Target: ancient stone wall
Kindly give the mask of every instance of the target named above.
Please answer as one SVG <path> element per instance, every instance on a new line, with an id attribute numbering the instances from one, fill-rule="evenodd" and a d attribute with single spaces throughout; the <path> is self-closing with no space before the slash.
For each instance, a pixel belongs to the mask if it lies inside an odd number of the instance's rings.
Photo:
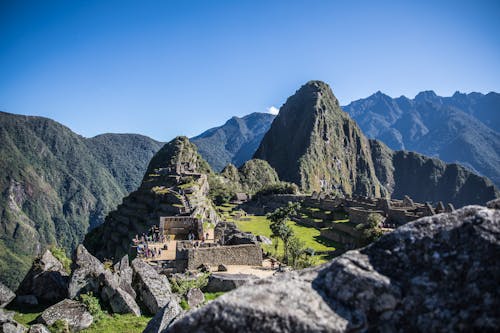
<path id="1" fill-rule="evenodd" d="M 203 248 L 197 248 L 187 249 L 187 269 L 190 270 L 198 268 L 201 264 L 207 264 L 211 266 L 216 266 L 220 264 L 229 265 L 241 265 L 262 266 L 262 249 L 257 245 L 250 244 L 246 245 L 222 246 Z"/>
<path id="2" fill-rule="evenodd" d="M 369 215 L 374 213 L 375 214 L 379 214 L 382 218 L 383 214 L 383 211 L 371 210 L 358 207 L 352 207 L 348 209 L 349 215 L 349 221 L 352 223 L 357 224 L 364 223 L 366 222 Z"/>

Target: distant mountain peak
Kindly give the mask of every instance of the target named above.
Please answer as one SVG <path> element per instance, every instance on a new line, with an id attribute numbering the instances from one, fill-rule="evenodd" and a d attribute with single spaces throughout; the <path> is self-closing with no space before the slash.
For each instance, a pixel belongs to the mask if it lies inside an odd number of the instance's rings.
<path id="1" fill-rule="evenodd" d="M 432 90 L 428 90 L 420 92 L 415 96 L 415 100 L 419 101 L 424 100 L 433 100 L 438 98 L 437 94 Z"/>

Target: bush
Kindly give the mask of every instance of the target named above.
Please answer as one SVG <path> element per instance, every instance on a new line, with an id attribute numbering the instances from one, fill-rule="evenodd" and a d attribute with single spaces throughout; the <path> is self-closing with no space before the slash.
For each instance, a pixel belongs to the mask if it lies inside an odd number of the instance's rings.
<path id="1" fill-rule="evenodd" d="M 297 185 L 292 183 L 284 182 L 278 182 L 264 187 L 260 190 L 254 195 L 255 198 L 259 198 L 263 196 L 271 195 L 276 194 L 297 194 L 299 190 Z"/>
<path id="2" fill-rule="evenodd" d="M 91 314 L 96 322 L 103 318 L 104 317 L 104 313 L 99 302 L 99 299 L 94 296 L 92 292 L 88 292 L 90 293 L 80 295 L 80 300 Z"/>
<path id="3" fill-rule="evenodd" d="M 179 294 L 183 297 L 187 295 L 188 291 L 193 288 L 197 288 L 201 289 L 205 287 L 208 283 L 208 278 L 209 280 L 210 273 L 201 273 L 199 277 L 193 278 L 189 278 L 173 277 L 170 279 L 172 291 Z"/>
<path id="4" fill-rule="evenodd" d="M 55 245 L 49 248 L 54 257 L 59 260 L 62 264 L 66 272 L 69 273 L 71 272 L 71 265 L 72 261 L 71 260 L 67 255 L 64 249 L 56 246 Z"/>
<path id="5" fill-rule="evenodd" d="M 382 217 L 378 214 L 372 213 L 369 214 L 365 223 L 358 224 L 356 227 L 357 230 L 361 231 L 362 235 L 361 244 L 363 246 L 367 245 L 376 240 L 380 238 L 384 234 L 380 226 L 382 222 Z"/>

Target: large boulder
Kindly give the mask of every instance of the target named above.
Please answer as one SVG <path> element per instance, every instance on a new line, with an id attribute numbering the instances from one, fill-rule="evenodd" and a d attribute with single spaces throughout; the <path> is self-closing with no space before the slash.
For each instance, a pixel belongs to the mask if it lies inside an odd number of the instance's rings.
<path id="1" fill-rule="evenodd" d="M 128 292 L 120 286 L 126 285 L 127 273 L 123 273 L 123 279 L 121 275 L 115 275 L 111 272 L 105 269 L 102 263 L 88 252 L 83 245 L 79 245 L 75 253 L 73 264 L 73 272 L 70 280 L 68 293 L 70 298 L 75 298 L 84 293 L 91 292 L 95 295 L 99 295 L 104 303 L 108 304 L 113 312 L 122 314 L 127 313 L 132 313 L 138 316 L 140 315 L 140 311 L 139 307 L 135 301 L 135 292 L 131 291 L 132 287 L 128 284 Z M 126 271 L 125 266 L 122 272 Z"/>
<path id="2" fill-rule="evenodd" d="M 121 314 L 132 313 L 137 316 L 140 316 L 140 309 L 133 296 L 121 288 L 118 278 L 109 271 L 105 270 L 99 277 L 101 287 L 99 293 L 103 301 L 109 305 L 113 313 L 117 313 Z"/>
<path id="3" fill-rule="evenodd" d="M 500 267 L 497 263 L 500 250 L 500 211 L 477 206 L 469 206 L 452 212 L 423 218 L 401 227 L 366 248 L 348 252 L 325 265 L 302 271 L 286 273 L 245 286 L 223 296 L 174 323 L 167 332 L 349 332 L 374 331 L 397 332 L 413 331 L 426 332 L 469 332 L 498 331 L 500 327 Z"/>
<path id="4" fill-rule="evenodd" d="M 256 236 L 251 233 L 250 233 L 238 232 L 240 233 L 235 233 L 230 236 L 226 238 L 225 245 L 237 245 L 254 244 L 258 244 L 258 242 Z"/>
<path id="5" fill-rule="evenodd" d="M 44 325 L 42 324 L 36 324 L 31 326 L 30 327 L 28 333 L 50 333 L 49 329 Z"/>
<path id="6" fill-rule="evenodd" d="M 26 328 L 22 325 L 14 320 L 14 312 L 10 312 L 3 310 L 5 309 L 0 308 L 0 332 L 5 333 L 22 333 L 26 332 Z"/>
<path id="7" fill-rule="evenodd" d="M 73 258 L 72 272 L 69 283 L 68 292 L 68 297 L 72 299 L 83 293 L 92 292 L 97 295 L 99 291 L 99 276 L 105 271 L 103 264 L 96 258 L 90 254 L 84 246 L 79 244 L 75 252 Z"/>
<path id="8" fill-rule="evenodd" d="M 128 255 L 125 255 L 119 262 L 114 265 L 114 269 L 116 274 L 117 274 L 120 287 L 131 295 L 135 300 L 136 294 L 132 287 L 133 271 L 131 267 L 130 267 Z"/>
<path id="9" fill-rule="evenodd" d="M 56 321 L 61 320 L 66 322 L 71 330 L 72 331 L 79 331 L 89 327 L 93 321 L 93 317 L 82 303 L 70 299 L 66 299 L 44 310 L 37 319 L 38 322 L 47 326 L 53 325 Z"/>
<path id="10" fill-rule="evenodd" d="M 53 304 L 67 298 L 68 283 L 69 275 L 64 268 L 63 264 L 47 249 L 42 255 L 34 260 L 31 268 L 19 286 L 16 292 L 17 296 L 28 295 L 32 295 L 36 297 L 39 303 Z"/>
<path id="11" fill-rule="evenodd" d="M 209 276 L 209 280 L 207 285 L 204 290 L 208 292 L 226 292 L 237 288 L 241 286 L 250 281 L 254 281 L 258 279 L 256 276 L 249 274 L 220 274 L 214 273 Z"/>
<path id="12" fill-rule="evenodd" d="M 205 300 L 203 292 L 198 288 L 193 288 L 188 291 L 188 292 L 186 296 L 187 302 L 190 308 L 195 308 L 202 304 Z"/>
<path id="13" fill-rule="evenodd" d="M 171 301 L 177 301 L 177 297 L 172 293 L 169 281 L 166 276 L 158 274 L 153 267 L 152 267 L 140 258 L 135 258 L 132 262 L 132 267 L 134 272 L 133 279 L 133 286 L 139 298 L 145 306 L 152 314 L 156 314 L 161 309 Z"/>
<path id="14" fill-rule="evenodd" d="M 0 282 L 0 308 L 2 308 L 4 307 L 12 301 L 16 296 L 9 288 Z"/>
<path id="15" fill-rule="evenodd" d="M 156 314 L 149 322 L 143 333 L 161 333 L 165 332 L 168 327 L 184 313 L 177 301 L 171 300 L 159 311 Z"/>

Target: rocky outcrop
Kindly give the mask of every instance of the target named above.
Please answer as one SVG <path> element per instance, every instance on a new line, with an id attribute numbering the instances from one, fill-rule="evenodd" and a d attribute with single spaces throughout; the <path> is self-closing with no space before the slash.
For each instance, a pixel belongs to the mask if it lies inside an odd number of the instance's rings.
<path id="1" fill-rule="evenodd" d="M 186 296 L 187 301 L 190 308 L 195 308 L 202 304 L 205 300 L 203 292 L 198 288 L 193 288 L 188 291 L 188 292 Z"/>
<path id="2" fill-rule="evenodd" d="M 120 263 L 120 267 L 124 266 L 121 275 L 116 275 L 105 269 L 102 263 L 88 252 L 83 245 L 79 245 L 75 253 L 72 273 L 69 285 L 69 298 L 75 298 L 83 293 L 91 292 L 95 295 L 99 295 L 104 302 L 109 305 L 114 313 L 132 313 L 138 316 L 140 315 L 140 311 L 139 307 L 135 301 L 135 293 L 129 285 L 122 289 L 121 285 L 126 285 L 127 275 L 131 273 L 127 271 L 128 260 L 123 259 Z"/>
<path id="3" fill-rule="evenodd" d="M 66 299 L 48 308 L 38 317 L 37 321 L 42 324 L 49 326 L 53 325 L 56 321 L 61 320 L 67 322 L 69 327 L 73 331 L 79 331 L 89 327 L 93 323 L 93 318 L 84 305 L 76 301 Z"/>
<path id="4" fill-rule="evenodd" d="M 177 302 L 173 300 L 169 302 L 159 311 L 156 314 L 149 322 L 143 333 L 161 333 L 165 332 L 168 327 L 176 320 L 177 320 L 181 317 L 183 313 L 182 309 Z"/>
<path id="5" fill-rule="evenodd" d="M 445 213 L 423 218 L 400 227 L 366 248 L 348 252 L 325 265 L 302 271 L 287 273 L 244 286 L 215 300 L 199 310 L 192 312 L 172 325 L 167 332 L 189 332 L 193 331 L 214 332 L 348 332 L 377 331 L 396 332 L 415 331 L 428 332 L 444 331 L 448 332 L 497 331 L 500 326 L 500 292 L 498 288 L 500 266 L 496 264 L 500 247 L 500 211 L 478 206 L 468 206 L 450 213 Z"/>
<path id="6" fill-rule="evenodd" d="M 0 332 L 5 333 L 22 333 L 26 332 L 26 328 L 22 325 L 14 320 L 14 312 L 5 311 L 4 309 L 0 308 Z"/>
<path id="7" fill-rule="evenodd" d="M 68 283 L 69 275 L 64 268 L 62 264 L 58 259 L 54 257 L 50 250 L 46 250 L 42 255 L 34 260 L 31 268 L 21 283 L 16 292 L 18 296 L 27 296 L 31 295 L 37 298 L 38 303 L 47 304 L 53 304 L 67 298 Z"/>
<path id="8" fill-rule="evenodd" d="M 158 274 L 152 267 L 140 258 L 137 258 L 132 261 L 132 267 L 134 272 L 133 279 L 133 286 L 137 293 L 138 297 L 151 314 L 155 314 L 166 305 L 170 302 L 177 302 L 177 297 L 172 293 L 169 281 L 166 276 Z"/>
<path id="9" fill-rule="evenodd" d="M 256 276 L 249 274 L 220 274 L 214 273 L 209 276 L 209 280 L 207 285 L 204 290 L 208 292 L 226 292 L 237 288 L 251 281 L 257 280 Z"/>
<path id="10" fill-rule="evenodd" d="M 16 296 L 9 288 L 0 282 L 0 308 L 2 308 L 4 307 L 12 301 Z"/>
<path id="11" fill-rule="evenodd" d="M 135 300 L 136 294 L 132 287 L 133 271 L 131 267 L 130 267 L 128 255 L 125 255 L 119 262 L 115 264 L 114 269 L 115 273 L 117 274 L 120 287 L 131 295 Z"/>
<path id="12" fill-rule="evenodd" d="M 49 329 L 44 325 L 40 324 L 35 324 L 31 326 L 30 327 L 28 333 L 50 333 Z"/>

